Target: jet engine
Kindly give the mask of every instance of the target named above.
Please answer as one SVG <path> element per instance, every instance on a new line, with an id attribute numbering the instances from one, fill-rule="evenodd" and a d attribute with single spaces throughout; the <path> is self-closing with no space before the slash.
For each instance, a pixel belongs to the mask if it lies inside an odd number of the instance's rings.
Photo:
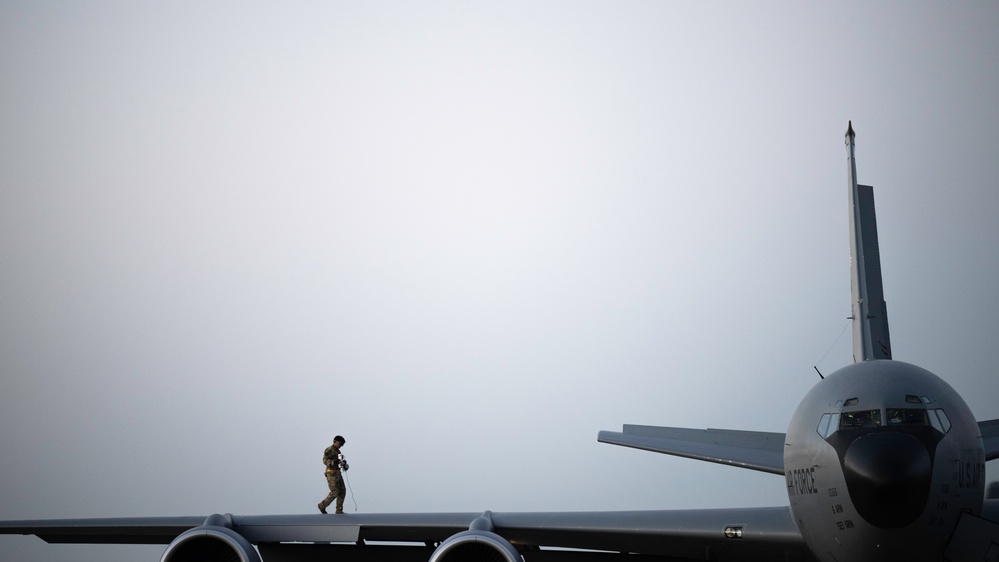
<path id="1" fill-rule="evenodd" d="M 231 529 L 231 515 L 211 515 L 202 526 L 193 528 L 179 535 L 169 544 L 162 557 L 160 562 L 197 562 L 205 560 L 224 562 L 261 562 L 259 555 L 249 541 Z"/>
<path id="2" fill-rule="evenodd" d="M 481 530 L 468 530 L 453 535 L 439 545 L 430 558 L 429 562 L 524 562 L 523 556 L 504 538 L 492 532 Z"/>

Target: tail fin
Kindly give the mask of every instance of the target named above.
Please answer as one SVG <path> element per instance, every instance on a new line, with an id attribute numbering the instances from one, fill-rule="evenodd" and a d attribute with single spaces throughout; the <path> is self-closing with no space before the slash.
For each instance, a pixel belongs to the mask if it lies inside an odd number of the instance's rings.
<path id="1" fill-rule="evenodd" d="M 846 135 L 848 166 L 849 200 L 850 210 L 852 315 L 853 325 L 853 353 L 855 362 L 879 359 L 891 359 L 891 351 L 886 304 L 884 300 L 874 200 L 872 186 L 857 185 L 854 151 L 855 134 L 850 121 Z"/>

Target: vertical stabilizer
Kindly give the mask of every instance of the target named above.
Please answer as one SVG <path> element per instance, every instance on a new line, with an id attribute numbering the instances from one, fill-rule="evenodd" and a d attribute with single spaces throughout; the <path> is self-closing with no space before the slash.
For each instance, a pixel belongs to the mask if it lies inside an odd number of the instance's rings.
<path id="1" fill-rule="evenodd" d="M 855 362 L 877 359 L 891 359 L 891 352 L 886 305 L 884 300 L 874 200 L 872 186 L 857 185 L 854 146 L 855 134 L 850 121 L 845 141 L 847 147 L 850 218 L 852 312 L 853 328 L 853 354 Z"/>

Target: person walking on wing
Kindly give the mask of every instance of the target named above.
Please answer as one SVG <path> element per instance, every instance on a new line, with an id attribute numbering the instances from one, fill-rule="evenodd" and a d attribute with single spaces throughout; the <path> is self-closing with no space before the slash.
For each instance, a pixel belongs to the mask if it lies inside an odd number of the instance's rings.
<path id="1" fill-rule="evenodd" d="M 317 505 L 322 514 L 327 514 L 326 508 L 336 500 L 336 514 L 344 514 L 343 505 L 346 494 L 346 489 L 341 471 L 345 471 L 350 468 L 340 450 L 345 443 L 344 437 L 337 435 L 334 439 L 333 444 L 324 450 L 323 461 L 326 467 L 325 474 L 330 491 L 327 497 Z"/>

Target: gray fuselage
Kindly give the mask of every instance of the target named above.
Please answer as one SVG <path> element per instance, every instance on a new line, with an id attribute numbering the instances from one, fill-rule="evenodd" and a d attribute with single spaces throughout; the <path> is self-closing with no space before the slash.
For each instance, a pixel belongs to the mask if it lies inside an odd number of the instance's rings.
<path id="1" fill-rule="evenodd" d="M 813 553 L 821 560 L 939 560 L 963 510 L 978 515 L 983 504 L 985 461 L 981 432 L 967 404 L 951 386 L 929 371 L 901 361 L 877 360 L 852 364 L 826 377 L 805 396 L 792 418 L 786 436 L 784 466 L 792 515 Z"/>

